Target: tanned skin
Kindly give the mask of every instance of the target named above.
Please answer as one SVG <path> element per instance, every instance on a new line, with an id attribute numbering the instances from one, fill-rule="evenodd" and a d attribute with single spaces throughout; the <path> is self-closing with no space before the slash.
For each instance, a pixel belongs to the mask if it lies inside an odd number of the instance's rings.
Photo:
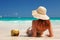
<path id="1" fill-rule="evenodd" d="M 30 31 L 28 28 L 27 33 L 28 36 L 37 37 L 41 37 L 44 31 L 48 30 L 49 31 L 49 35 L 46 36 L 51 37 L 53 37 L 53 34 L 51 25 L 50 20 L 43 20 L 39 19 L 37 20 L 33 20 L 32 23 L 32 29 Z"/>

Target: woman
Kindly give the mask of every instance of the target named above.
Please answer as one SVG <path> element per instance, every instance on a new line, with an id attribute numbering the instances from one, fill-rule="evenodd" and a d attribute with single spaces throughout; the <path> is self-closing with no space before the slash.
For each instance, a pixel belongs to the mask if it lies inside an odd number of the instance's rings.
<path id="1" fill-rule="evenodd" d="M 53 36 L 53 34 L 50 21 L 48 16 L 46 15 L 47 9 L 45 7 L 41 6 L 39 7 L 38 8 L 38 9 L 32 11 L 32 13 L 33 17 L 39 19 L 37 20 L 33 20 L 32 23 L 32 29 L 30 31 L 28 28 L 27 32 L 28 36 L 37 37 L 38 36 L 42 36 L 43 32 L 47 30 L 48 28 L 49 33 L 50 34 L 46 36 L 51 37 Z"/>

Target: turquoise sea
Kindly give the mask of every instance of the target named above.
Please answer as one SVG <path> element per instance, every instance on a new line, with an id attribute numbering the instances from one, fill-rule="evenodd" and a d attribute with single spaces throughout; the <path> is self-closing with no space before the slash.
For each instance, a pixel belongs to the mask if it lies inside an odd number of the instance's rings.
<path id="1" fill-rule="evenodd" d="M 9 21 L 20 20 L 38 20 L 36 18 L 30 17 L 20 17 L 22 18 L 16 17 L 2 17 L 1 19 L 0 17 L 0 21 Z M 60 20 L 60 17 L 51 17 L 50 20 Z"/>

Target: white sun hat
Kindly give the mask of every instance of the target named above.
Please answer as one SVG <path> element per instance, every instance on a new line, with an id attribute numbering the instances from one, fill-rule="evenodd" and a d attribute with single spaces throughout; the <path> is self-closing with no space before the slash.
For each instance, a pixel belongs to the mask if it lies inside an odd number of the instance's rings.
<path id="1" fill-rule="evenodd" d="M 41 6 L 39 7 L 38 8 L 38 9 L 32 11 L 32 14 L 34 18 L 45 20 L 49 20 L 49 18 L 46 14 L 47 10 L 45 7 Z"/>

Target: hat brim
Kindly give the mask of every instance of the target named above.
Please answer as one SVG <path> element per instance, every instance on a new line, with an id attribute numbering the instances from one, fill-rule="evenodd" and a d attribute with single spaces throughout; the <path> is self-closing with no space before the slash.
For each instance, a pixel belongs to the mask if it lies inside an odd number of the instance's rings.
<path id="1" fill-rule="evenodd" d="M 32 13 L 33 17 L 39 19 L 45 20 L 49 20 L 49 17 L 46 15 L 38 14 L 36 10 L 33 10 Z"/>

